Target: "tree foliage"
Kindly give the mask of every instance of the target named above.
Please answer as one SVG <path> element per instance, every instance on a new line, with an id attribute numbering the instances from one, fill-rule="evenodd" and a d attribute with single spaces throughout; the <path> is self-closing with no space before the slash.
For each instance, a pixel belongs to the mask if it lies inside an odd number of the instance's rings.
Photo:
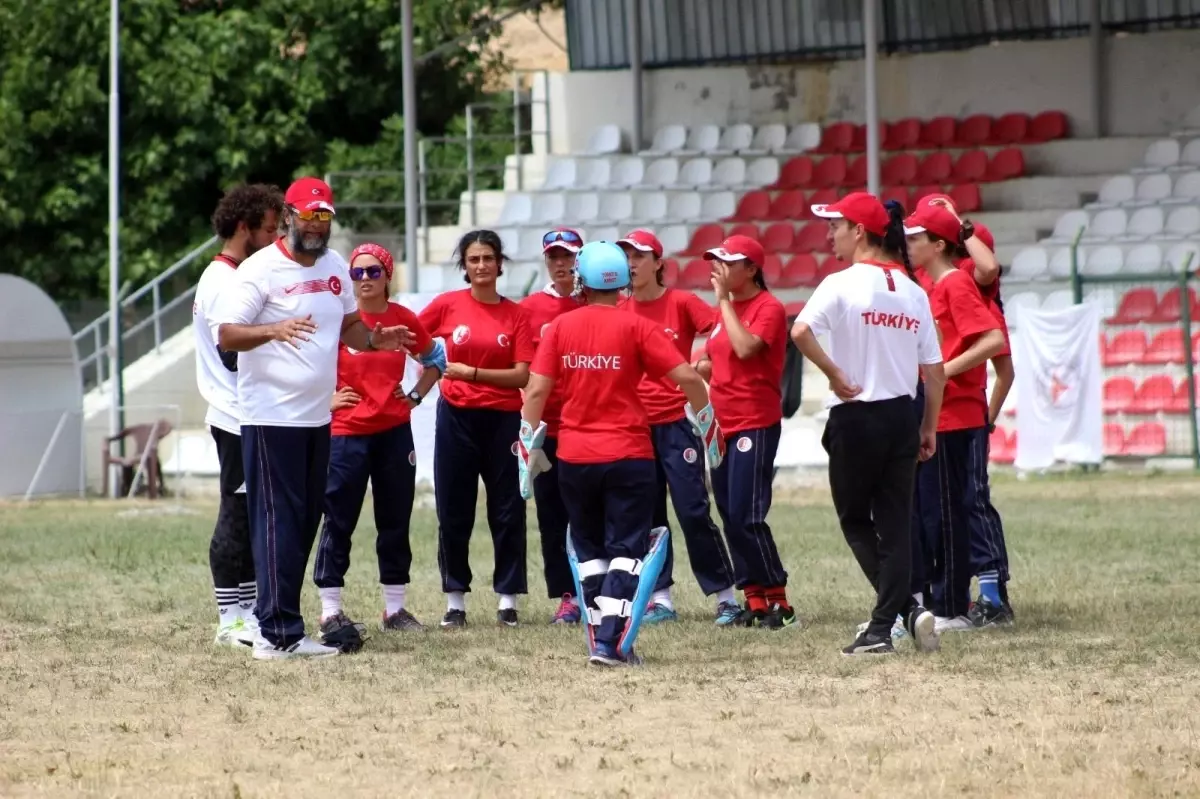
<path id="1" fill-rule="evenodd" d="M 209 215 L 224 188 L 243 179 L 284 185 L 300 172 L 323 173 L 329 168 L 368 167 L 400 169 L 401 48 L 398 4 L 392 0 L 326 0 L 317 4 L 285 0 L 142 0 L 122 3 L 120 83 L 122 275 L 140 283 L 207 236 Z M 0 239 L 6 243 L 6 270 L 25 275 L 61 301 L 101 295 L 107 279 L 108 0 L 0 0 L 0 169 L 5 192 L 0 207 Z M 425 63 L 418 72 L 419 129 L 428 136 L 455 128 L 464 106 L 481 98 L 488 71 L 499 66 L 483 56 L 488 29 L 470 43 Z M 414 18 L 417 56 L 467 32 L 507 4 L 474 0 L 416 0 Z"/>

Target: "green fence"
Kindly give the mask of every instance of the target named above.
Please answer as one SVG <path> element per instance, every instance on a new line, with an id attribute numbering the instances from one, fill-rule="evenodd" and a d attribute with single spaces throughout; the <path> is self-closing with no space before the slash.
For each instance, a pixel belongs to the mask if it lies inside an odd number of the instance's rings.
<path id="1" fill-rule="evenodd" d="M 1071 279 L 1074 302 L 1095 301 L 1102 307 L 1102 362 L 1104 369 L 1105 455 L 1115 459 L 1190 458 L 1195 469 L 1200 469 L 1200 434 L 1198 430 L 1196 361 L 1200 356 L 1200 329 L 1194 323 L 1200 311 L 1190 255 L 1178 272 L 1167 265 L 1155 273 L 1088 274 L 1088 268 L 1080 269 L 1078 238 L 1072 249 Z"/>

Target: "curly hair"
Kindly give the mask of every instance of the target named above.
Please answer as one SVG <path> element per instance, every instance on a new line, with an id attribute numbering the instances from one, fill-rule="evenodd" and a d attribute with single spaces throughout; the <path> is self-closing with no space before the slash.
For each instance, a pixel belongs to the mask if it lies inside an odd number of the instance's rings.
<path id="1" fill-rule="evenodd" d="M 283 193 L 278 186 L 263 184 L 242 184 L 229 189 L 222 198 L 212 216 L 212 224 L 215 235 L 224 240 L 231 239 L 236 233 L 239 223 L 244 223 L 249 230 L 255 230 L 260 227 L 268 211 L 273 210 L 281 220 L 284 213 Z"/>

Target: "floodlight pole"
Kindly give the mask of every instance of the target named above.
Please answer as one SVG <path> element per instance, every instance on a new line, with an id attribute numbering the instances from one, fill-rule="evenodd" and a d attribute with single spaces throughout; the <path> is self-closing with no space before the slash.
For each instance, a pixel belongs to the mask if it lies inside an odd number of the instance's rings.
<path id="1" fill-rule="evenodd" d="M 123 376 L 121 352 L 121 323 L 119 238 L 119 0 L 110 0 L 110 44 L 109 143 L 108 163 L 109 195 L 109 333 L 108 348 L 111 393 L 109 435 L 116 437 L 123 427 Z M 116 476 L 109 481 L 111 497 L 121 497 L 121 469 L 109 466 Z"/>
<path id="2" fill-rule="evenodd" d="M 643 98 L 644 78 L 643 69 L 641 0 L 627 0 L 626 13 L 628 22 L 627 31 L 628 36 L 627 43 L 630 64 L 632 117 L 631 140 L 633 153 L 640 152 L 645 143 L 644 134 L 644 102 Z"/>
<path id="3" fill-rule="evenodd" d="M 865 86 L 867 185 L 868 192 L 878 195 L 880 190 L 880 151 L 876 64 L 878 39 L 877 26 L 877 0 L 863 0 L 863 19 Z"/>
<path id="4" fill-rule="evenodd" d="M 418 228 L 420 217 L 418 202 L 419 177 L 417 127 L 418 123 L 415 74 L 414 43 L 413 0 L 401 0 L 402 50 L 401 56 L 402 64 L 404 175 L 404 211 L 406 283 L 405 291 L 415 294 L 418 290 Z"/>
<path id="5" fill-rule="evenodd" d="M 1090 14 L 1090 29 L 1091 83 L 1092 93 L 1091 108 L 1096 137 L 1104 137 L 1107 133 L 1105 77 L 1105 47 L 1101 0 L 1090 0 L 1089 6 Z"/>

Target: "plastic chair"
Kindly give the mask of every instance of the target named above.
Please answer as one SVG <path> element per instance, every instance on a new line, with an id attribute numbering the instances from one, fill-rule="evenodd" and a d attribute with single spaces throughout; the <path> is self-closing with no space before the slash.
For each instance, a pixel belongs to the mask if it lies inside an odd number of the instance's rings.
<path id="1" fill-rule="evenodd" d="M 109 496 L 110 466 L 122 467 L 122 495 L 128 490 L 138 468 L 142 468 L 147 492 L 150 499 L 158 499 L 160 488 L 164 488 L 162 467 L 158 448 L 162 439 L 173 430 L 171 423 L 164 418 L 152 423 L 135 425 L 123 429 L 114 436 L 104 438 L 102 442 L 101 466 L 102 472 L 102 491 L 104 496 Z M 122 456 L 113 454 L 112 445 L 131 438 L 133 442 L 132 454 Z"/>

